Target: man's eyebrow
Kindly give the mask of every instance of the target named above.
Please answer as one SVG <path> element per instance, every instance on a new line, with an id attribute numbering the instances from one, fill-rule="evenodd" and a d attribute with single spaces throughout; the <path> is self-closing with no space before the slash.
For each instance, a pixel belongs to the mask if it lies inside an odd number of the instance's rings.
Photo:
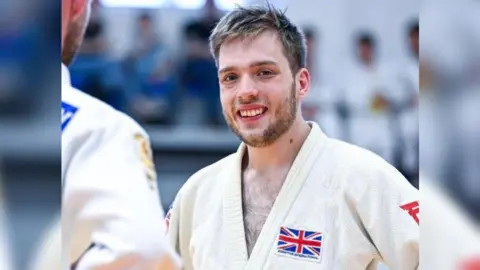
<path id="1" fill-rule="evenodd" d="M 250 68 L 255 67 L 267 65 L 276 65 L 278 64 L 274 61 L 267 60 L 263 61 L 260 61 L 254 62 L 249 65 Z M 219 73 L 225 73 L 235 69 L 235 67 L 233 66 L 228 66 L 219 70 Z"/>

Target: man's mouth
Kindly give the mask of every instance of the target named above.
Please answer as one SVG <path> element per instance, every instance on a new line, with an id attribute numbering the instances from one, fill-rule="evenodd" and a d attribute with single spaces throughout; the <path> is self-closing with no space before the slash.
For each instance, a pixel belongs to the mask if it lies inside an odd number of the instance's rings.
<path id="1" fill-rule="evenodd" d="M 238 110 L 237 114 L 241 117 L 244 118 L 254 117 L 259 116 L 263 114 L 267 111 L 267 108 L 263 107 L 258 107 L 260 108 L 250 109 L 242 109 Z"/>

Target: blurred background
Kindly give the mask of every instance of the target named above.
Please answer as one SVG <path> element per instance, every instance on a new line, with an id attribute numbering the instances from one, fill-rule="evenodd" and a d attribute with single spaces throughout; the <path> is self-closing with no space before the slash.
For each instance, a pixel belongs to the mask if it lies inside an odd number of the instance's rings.
<path id="1" fill-rule="evenodd" d="M 36 1 L 11 0 L 0 2 L 0 180 L 2 185 L 0 199 L 0 269 L 27 269 L 28 259 L 47 225 L 60 209 L 61 195 L 60 173 L 61 171 L 60 156 L 59 102 L 60 98 L 60 3 Z"/>
<path id="2" fill-rule="evenodd" d="M 422 11 L 429 20 L 422 31 L 422 80 L 419 79 L 419 31 L 418 22 L 420 3 L 414 0 L 394 1 L 370 0 L 361 1 L 347 0 L 270 0 L 272 4 L 287 11 L 287 15 L 304 30 L 308 45 L 308 62 L 313 81 L 311 91 L 303 104 L 304 117 L 317 122 L 329 136 L 351 142 L 376 152 L 399 169 L 418 188 L 419 160 L 422 172 L 441 185 L 466 209 L 472 218 L 480 218 L 479 141 L 477 135 L 480 125 L 476 103 L 480 102 L 478 87 L 480 58 L 478 54 L 480 22 L 475 12 L 478 2 L 467 0 L 422 1 Z M 94 9 L 82 48 L 71 69 L 73 85 L 129 114 L 143 125 L 151 136 L 163 206 L 167 208 L 184 182 L 196 171 L 235 151 L 239 142 L 224 123 L 220 108 L 215 64 L 208 51 L 207 38 L 216 21 L 234 5 L 265 4 L 257 0 L 94 0 Z M 8 217 L 2 239 L 9 238 L 16 269 L 26 269 L 25 258 L 29 257 L 40 236 L 60 207 L 60 138 L 58 106 L 60 94 L 60 7 L 31 2 L 10 0 L 0 3 L 0 169 L 3 182 L 3 207 Z M 422 132 L 419 145 L 419 103 Z M 423 98 L 419 101 L 419 81 Z"/>

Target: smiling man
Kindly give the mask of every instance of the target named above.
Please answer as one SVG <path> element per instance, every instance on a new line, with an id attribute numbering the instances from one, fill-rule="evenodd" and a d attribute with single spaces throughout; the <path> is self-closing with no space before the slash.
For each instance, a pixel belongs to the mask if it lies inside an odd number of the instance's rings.
<path id="1" fill-rule="evenodd" d="M 376 269 L 377 264 L 382 261 L 393 269 L 404 270 L 417 269 L 419 260 L 418 251 L 418 193 L 398 171 L 371 152 L 327 137 L 316 123 L 305 121 L 301 114 L 301 103 L 310 88 L 310 75 L 306 67 L 306 52 L 303 34 L 282 12 L 268 6 L 235 9 L 224 17 L 215 28 L 210 38 L 211 51 L 217 63 L 221 102 L 225 119 L 232 130 L 243 141 L 237 152 L 195 173 L 180 190 L 168 215 L 169 235 L 171 241 L 184 260 L 185 269 L 205 270 L 218 269 L 356 269 Z"/>

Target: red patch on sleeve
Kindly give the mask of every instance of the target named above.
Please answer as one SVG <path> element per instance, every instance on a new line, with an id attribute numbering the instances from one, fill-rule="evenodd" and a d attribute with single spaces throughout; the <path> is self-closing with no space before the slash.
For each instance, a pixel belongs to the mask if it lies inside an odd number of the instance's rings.
<path id="1" fill-rule="evenodd" d="M 404 210 L 414 219 L 417 224 L 419 224 L 419 201 L 414 201 L 400 206 L 400 208 Z"/>

